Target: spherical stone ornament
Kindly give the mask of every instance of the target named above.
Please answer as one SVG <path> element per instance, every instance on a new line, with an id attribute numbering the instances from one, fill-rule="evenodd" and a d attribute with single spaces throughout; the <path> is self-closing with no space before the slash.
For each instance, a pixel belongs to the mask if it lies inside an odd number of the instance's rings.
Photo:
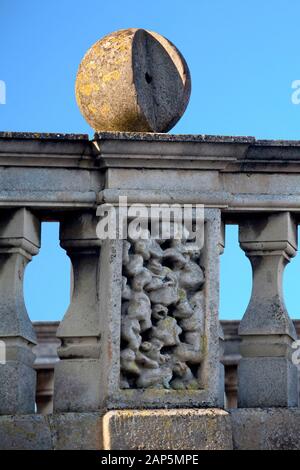
<path id="1" fill-rule="evenodd" d="M 86 53 L 79 67 L 75 85 L 76 99 L 81 112 L 88 123 L 97 131 L 159 132 L 166 132 L 174 126 L 183 114 L 189 101 L 191 89 L 191 81 L 188 67 L 182 55 L 172 43 L 159 34 L 141 29 L 127 29 L 112 33 L 95 43 Z"/>

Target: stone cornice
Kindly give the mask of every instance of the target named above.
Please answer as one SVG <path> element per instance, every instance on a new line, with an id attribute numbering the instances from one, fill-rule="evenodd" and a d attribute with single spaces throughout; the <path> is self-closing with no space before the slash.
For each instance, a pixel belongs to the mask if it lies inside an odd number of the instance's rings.
<path id="1" fill-rule="evenodd" d="M 300 157 L 300 141 L 268 140 L 257 140 L 253 137 L 197 135 L 181 135 L 138 133 L 107 133 L 95 134 L 94 144 L 98 153 L 98 159 L 101 167 L 117 167 L 122 168 L 126 167 L 196 169 L 206 169 L 232 172 L 236 171 L 243 172 L 247 171 L 258 172 L 292 172 L 299 171 Z"/>
<path id="2" fill-rule="evenodd" d="M 86 134 L 59 134 L 13 133 L 0 133 L 0 207 L 28 207 L 47 210 L 51 208 L 59 209 L 86 208 L 94 209 L 97 203 L 108 202 L 117 203 L 119 195 L 128 195 L 128 202 L 155 203 L 165 202 L 200 203 L 213 207 L 218 207 L 227 212 L 288 210 L 300 212 L 300 141 L 257 140 L 252 137 L 234 137 L 195 135 L 148 134 L 140 133 L 97 133 L 92 141 Z"/>
<path id="3" fill-rule="evenodd" d="M 44 167 L 91 168 L 95 167 L 95 160 L 92 156 L 93 152 L 93 146 L 87 135 L 83 134 L 64 134 L 40 133 L 0 132 L 0 166 Z"/>

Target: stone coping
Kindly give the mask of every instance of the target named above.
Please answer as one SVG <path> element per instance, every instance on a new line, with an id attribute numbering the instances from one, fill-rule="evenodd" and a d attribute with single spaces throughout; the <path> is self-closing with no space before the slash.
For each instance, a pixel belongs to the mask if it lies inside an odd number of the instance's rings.
<path id="1" fill-rule="evenodd" d="M 0 134 L 0 139 L 4 139 L 39 140 L 49 140 L 53 141 L 68 140 L 75 141 L 89 140 L 88 134 L 83 134 L 61 133 L 52 133 L 18 132 L 10 132 L 2 131 Z"/>
<path id="2" fill-rule="evenodd" d="M 94 138 L 96 140 L 115 140 L 138 141 L 173 142 L 201 142 L 228 143 L 252 143 L 256 141 L 255 137 L 249 136 L 228 136 L 197 134 L 171 134 L 159 133 L 137 132 L 103 132 L 99 133 L 95 133 Z"/>
<path id="3" fill-rule="evenodd" d="M 227 136 L 219 135 L 197 134 L 174 134 L 158 133 L 136 132 L 103 132 L 95 133 L 93 139 L 90 139 L 88 134 L 33 132 L 22 132 L 0 131 L 0 139 L 31 140 L 67 141 L 99 141 L 110 140 L 133 141 L 177 142 L 191 142 L 200 143 L 205 142 L 210 143 L 254 144 L 256 146 L 265 146 L 300 147 L 300 140 L 266 139 L 257 139 L 252 136 Z"/>

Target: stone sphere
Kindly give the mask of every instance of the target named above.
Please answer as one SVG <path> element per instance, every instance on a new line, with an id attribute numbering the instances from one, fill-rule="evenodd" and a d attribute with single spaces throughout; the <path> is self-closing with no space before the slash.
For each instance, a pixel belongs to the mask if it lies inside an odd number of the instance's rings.
<path id="1" fill-rule="evenodd" d="M 98 41 L 87 51 L 79 67 L 77 75 L 75 89 L 77 102 L 82 114 L 91 127 L 97 131 L 159 132 L 166 132 L 172 128 L 184 113 L 189 100 L 191 89 L 191 83 L 189 69 L 182 55 L 172 43 L 159 34 L 141 29 L 132 28 L 111 33 Z"/>

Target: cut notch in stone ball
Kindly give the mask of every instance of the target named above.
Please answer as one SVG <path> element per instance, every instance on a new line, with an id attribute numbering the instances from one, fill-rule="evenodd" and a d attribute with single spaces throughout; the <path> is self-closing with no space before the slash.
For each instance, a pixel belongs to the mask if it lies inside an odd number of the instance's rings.
<path id="1" fill-rule="evenodd" d="M 175 46 L 165 38 L 156 33 L 140 29 L 127 29 L 112 33 L 97 42 L 88 50 L 79 67 L 75 89 L 77 102 L 81 112 L 89 124 L 97 131 L 158 132 L 166 132 L 172 128 L 184 113 L 190 97 L 191 85 L 190 75 L 186 62 Z"/>

